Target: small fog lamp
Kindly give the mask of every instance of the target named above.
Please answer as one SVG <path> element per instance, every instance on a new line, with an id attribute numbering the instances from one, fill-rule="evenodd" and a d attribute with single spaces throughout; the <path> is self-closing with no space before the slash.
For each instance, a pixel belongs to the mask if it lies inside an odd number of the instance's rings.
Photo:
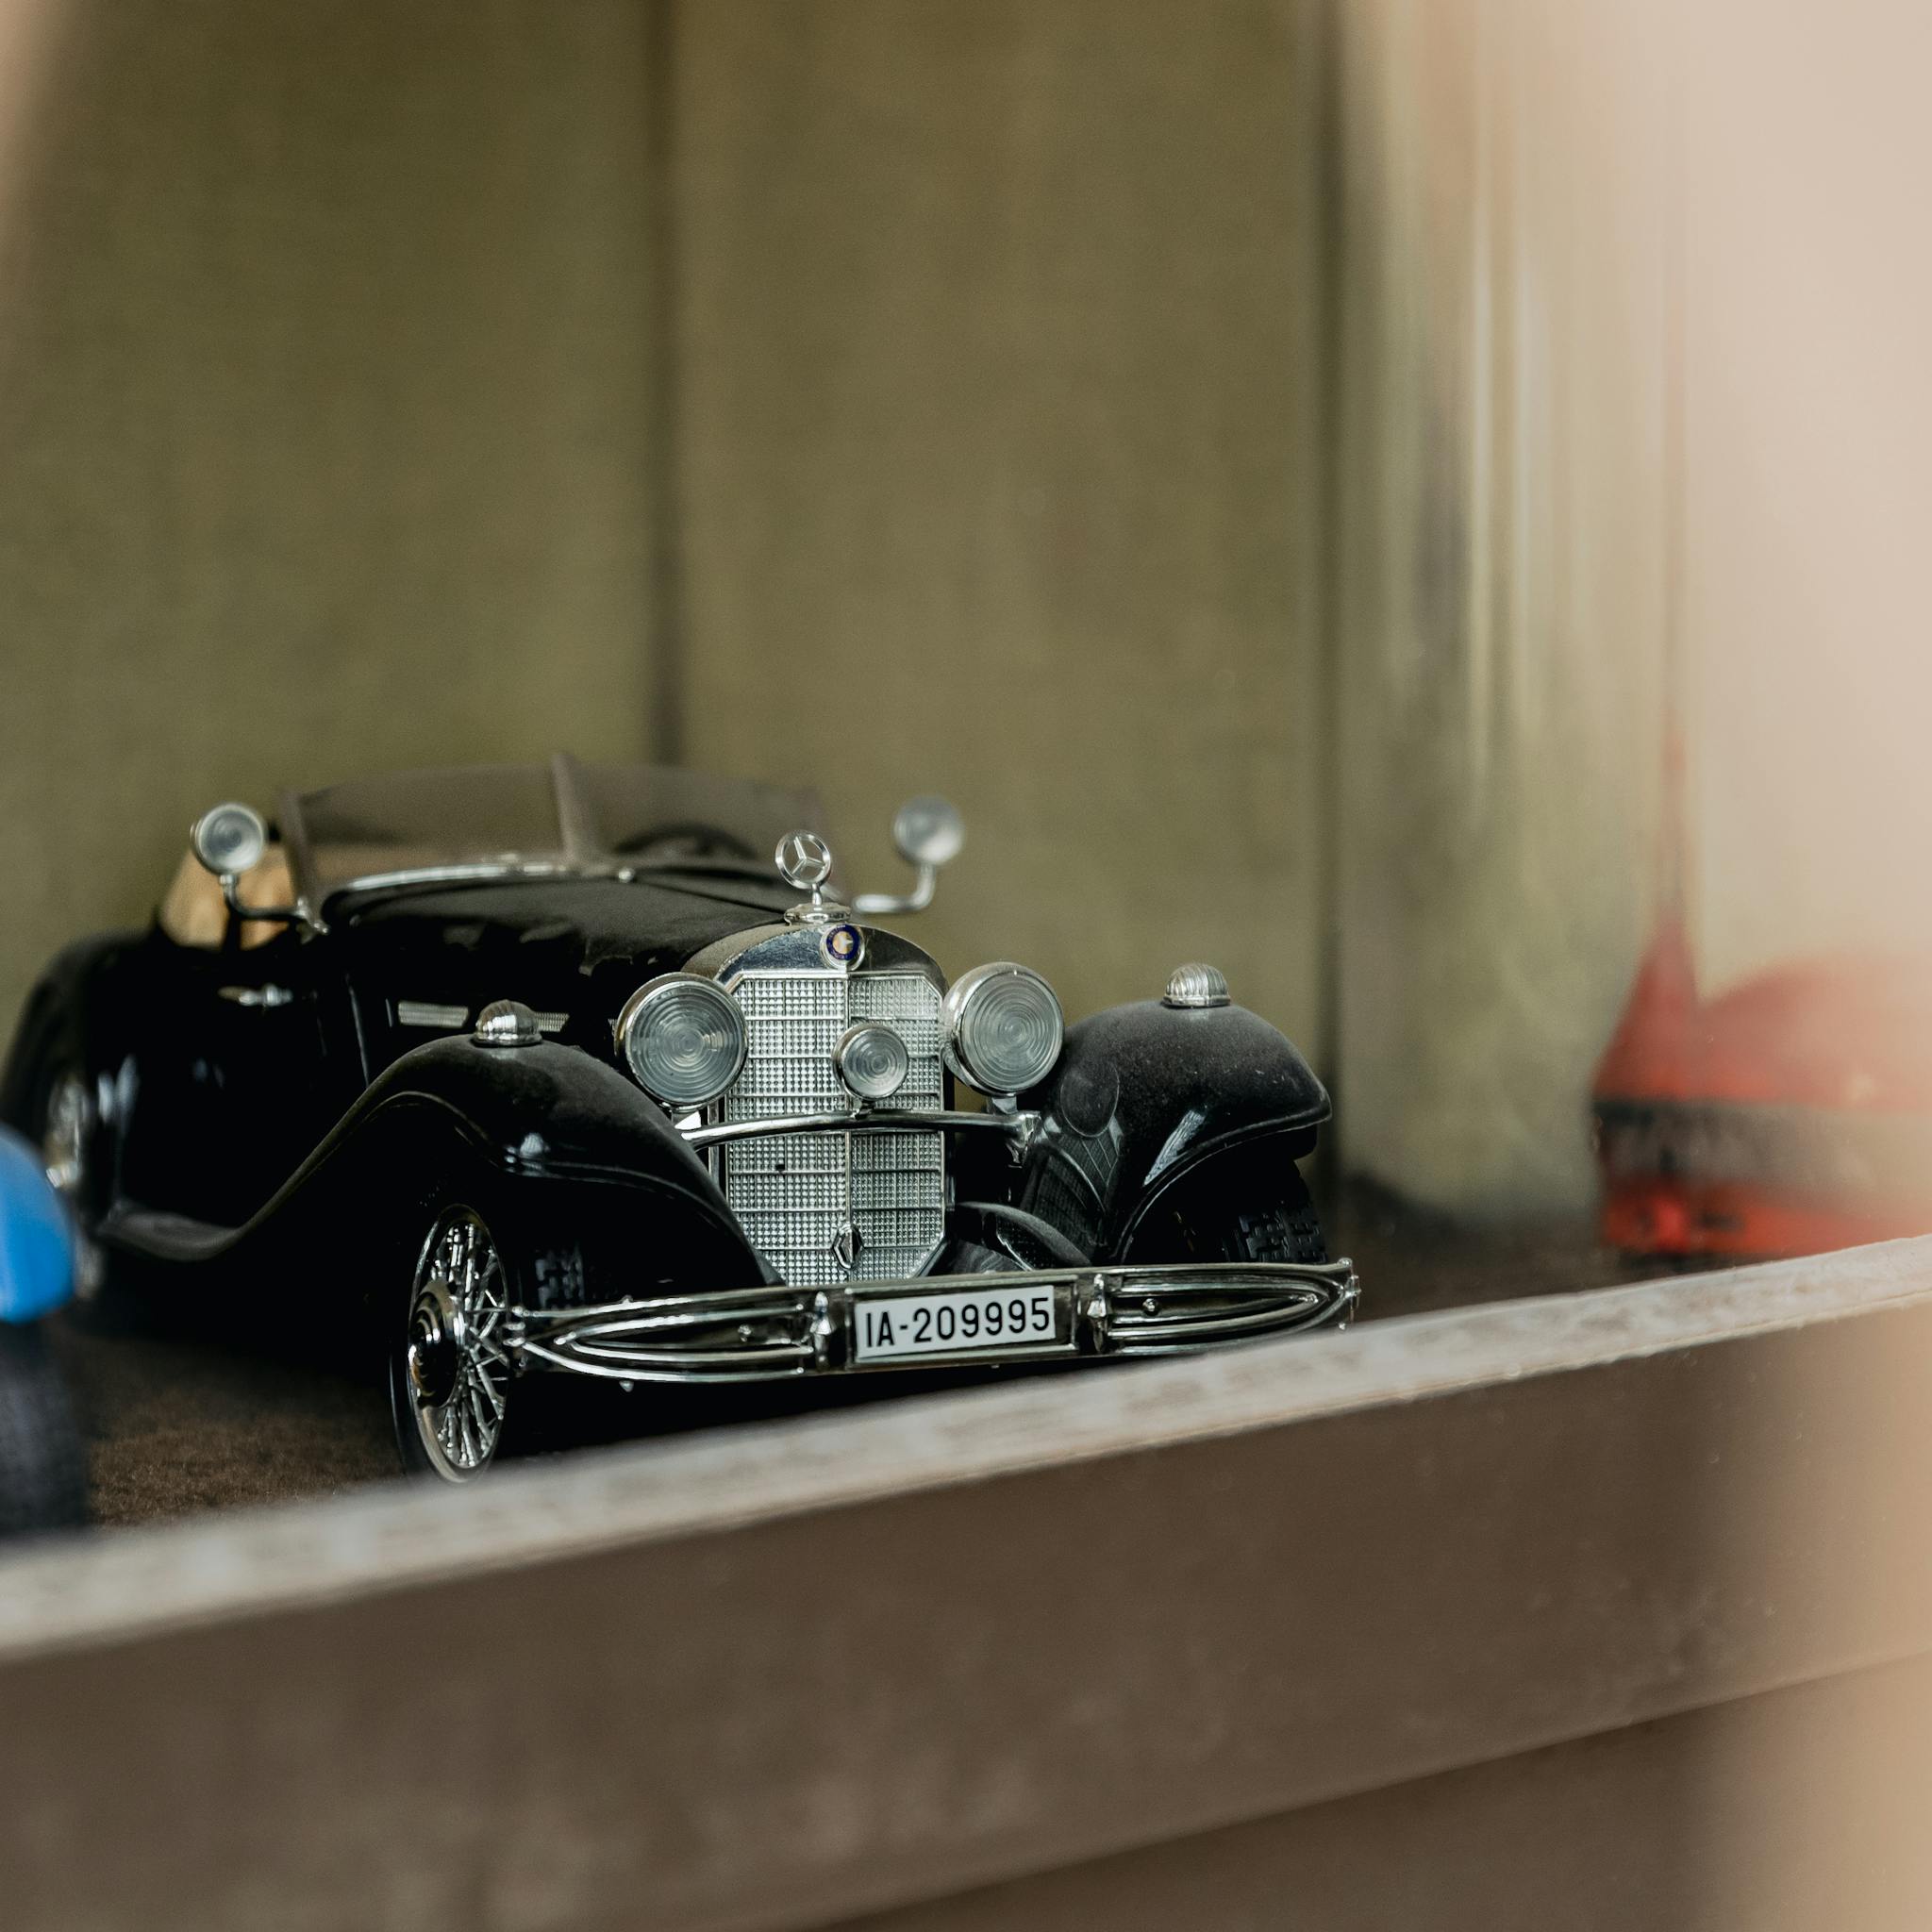
<path id="1" fill-rule="evenodd" d="M 851 1026 L 837 1042 L 833 1056 L 835 1071 L 842 1085 L 858 1099 L 879 1102 L 894 1094 L 906 1081 L 910 1066 L 910 1053 L 904 1040 L 889 1026 L 875 1022 Z"/>

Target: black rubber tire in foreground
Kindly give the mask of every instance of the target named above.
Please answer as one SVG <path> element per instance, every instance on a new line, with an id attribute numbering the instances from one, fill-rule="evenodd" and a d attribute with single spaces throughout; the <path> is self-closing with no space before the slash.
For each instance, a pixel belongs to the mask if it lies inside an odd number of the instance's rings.
<path id="1" fill-rule="evenodd" d="M 37 1326 L 0 1324 L 0 1539 L 81 1526 L 88 1521 L 86 1458 L 69 1398 L 48 1341 Z"/>

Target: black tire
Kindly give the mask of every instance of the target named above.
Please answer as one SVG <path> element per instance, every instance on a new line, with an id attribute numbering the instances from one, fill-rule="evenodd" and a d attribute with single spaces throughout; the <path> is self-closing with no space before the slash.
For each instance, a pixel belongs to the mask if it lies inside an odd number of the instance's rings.
<path id="1" fill-rule="evenodd" d="M 946 1252 L 941 1272 L 954 1275 L 1003 1273 L 1020 1266 L 1012 1258 L 977 1243 L 959 1242 Z"/>
<path id="2" fill-rule="evenodd" d="M 1302 1175 L 1290 1160 L 1257 1158 L 1243 1161 L 1238 1171 L 1218 1172 L 1211 1168 L 1170 1200 L 1158 1202 L 1135 1237 L 1128 1258 L 1148 1263 L 1203 1261 L 1321 1263 L 1330 1258 L 1319 1218 Z"/>
<path id="3" fill-rule="evenodd" d="M 86 1457 L 67 1392 L 48 1340 L 38 1326 L 0 1324 L 0 1539 L 82 1526 L 88 1521 Z"/>
<path id="4" fill-rule="evenodd" d="M 1329 1257 L 1325 1241 L 1314 1205 L 1299 1174 L 1291 1171 L 1277 1198 L 1251 1210 L 1236 1213 L 1221 1233 L 1221 1258 L 1236 1261 L 1325 1262 Z"/>

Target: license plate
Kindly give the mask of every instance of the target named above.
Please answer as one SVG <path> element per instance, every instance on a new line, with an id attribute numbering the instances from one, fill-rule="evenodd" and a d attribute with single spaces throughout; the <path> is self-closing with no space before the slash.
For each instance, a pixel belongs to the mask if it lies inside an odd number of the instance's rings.
<path id="1" fill-rule="evenodd" d="M 1051 1344 L 1056 1339 L 1054 1299 L 1049 1290 L 1035 1288 L 1029 1291 L 1009 1290 L 961 1291 L 862 1301 L 855 1304 L 854 1359 L 860 1362 L 930 1355 L 993 1354 L 1021 1345 Z"/>

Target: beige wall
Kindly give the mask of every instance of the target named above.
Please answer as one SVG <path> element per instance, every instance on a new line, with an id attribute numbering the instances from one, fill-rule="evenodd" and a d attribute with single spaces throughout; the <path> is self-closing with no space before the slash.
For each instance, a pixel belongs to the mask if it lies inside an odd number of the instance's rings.
<path id="1" fill-rule="evenodd" d="M 1047 970 L 1072 1012 L 1158 991 L 1174 963 L 1203 956 L 1224 966 L 1241 998 L 1306 1039 L 1318 1032 L 1318 493 L 1315 8 L 1279 0 L 1178 8 L 1158 0 L 740 3 L 677 9 L 678 480 L 691 760 L 817 780 L 835 807 L 848 865 L 866 884 L 895 876 L 885 826 L 899 795 L 941 788 L 966 811 L 970 841 L 920 931 L 952 970 L 1007 955 Z"/>
<path id="2" fill-rule="evenodd" d="M 1932 523 L 1932 247 L 1923 194 L 1932 157 L 1923 82 L 1932 58 L 1932 15 L 1912 0 L 1853 0 L 1828 10 L 1715 0 L 1688 13 L 1682 29 L 1697 109 L 1687 122 L 1689 306 L 1688 600 L 1697 748 L 1699 933 L 1704 967 L 1721 981 L 1796 955 L 1932 952 L 1932 643 L 1927 640 L 1927 532 Z"/>
<path id="3" fill-rule="evenodd" d="M 352 0 L 295 6 L 225 0 L 8 0 L 6 50 L 30 49 L 36 71 L 10 66 L 0 180 L 0 1008 L 9 1018 L 38 961 L 74 933 L 146 915 L 195 809 L 225 793 L 268 800 L 276 785 L 396 764 L 541 752 L 560 742 L 615 757 L 643 750 L 649 638 L 648 350 L 645 16 L 630 4 Z"/>

